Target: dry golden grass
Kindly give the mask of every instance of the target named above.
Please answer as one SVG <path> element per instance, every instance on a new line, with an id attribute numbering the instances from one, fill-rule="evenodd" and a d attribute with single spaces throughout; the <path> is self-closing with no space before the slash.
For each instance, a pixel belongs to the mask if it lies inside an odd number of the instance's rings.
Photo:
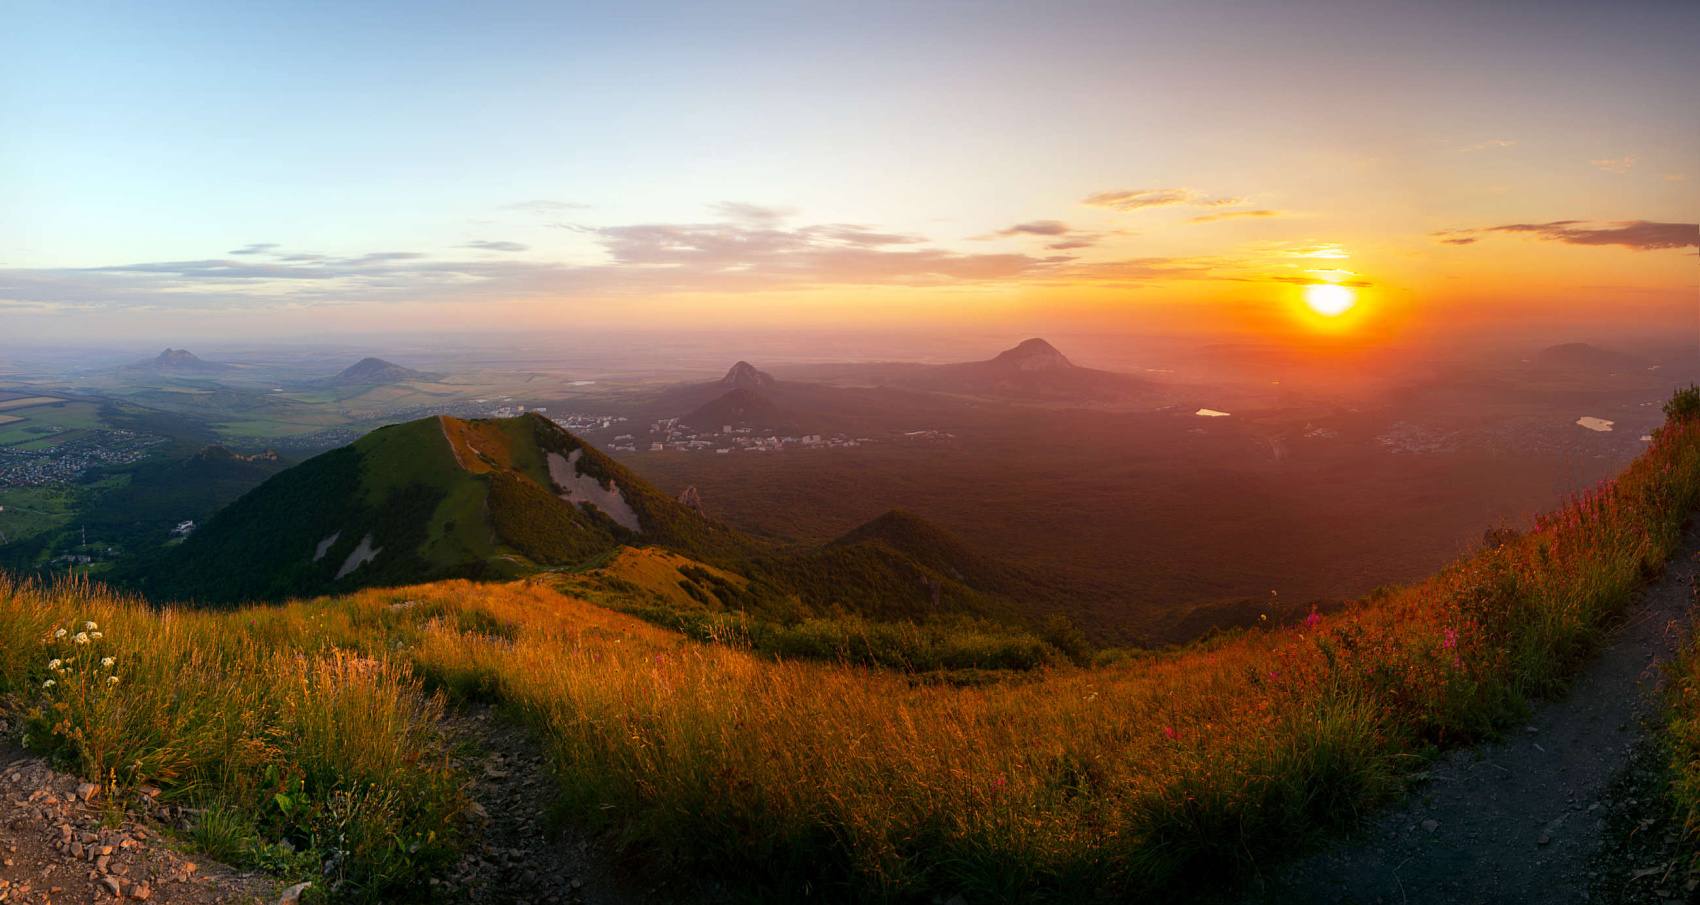
<path id="1" fill-rule="evenodd" d="M 972 688 L 929 686 L 895 672 L 763 658 L 731 643 L 705 645 L 531 582 L 495 586 L 450 582 L 222 614 L 155 613 L 85 588 L 0 591 L 1 630 L 7 688 L 39 700 L 51 626 L 98 610 L 146 669 L 119 689 L 153 685 L 119 709 L 159 727 L 141 749 L 90 734 L 108 712 L 91 706 L 66 740 L 90 768 L 107 769 L 140 758 L 136 773 L 210 791 L 240 784 L 254 763 L 299 763 L 315 784 L 336 783 L 335 763 L 397 787 L 412 780 L 401 752 L 426 750 L 438 712 L 420 688 L 504 703 L 542 732 L 571 816 L 616 824 L 629 837 L 736 871 L 758 895 L 911 900 L 938 892 L 966 892 L 972 901 L 1089 901 L 1176 893 L 1301 849 L 1396 791 L 1402 778 L 1439 748 L 1488 735 L 1517 715 L 1528 697 L 1555 693 L 1674 549 L 1700 494 L 1700 420 L 1673 420 L 1632 468 L 1509 539 L 1414 586 L 1291 629 L 1256 632 L 1098 669 L 1048 668 L 1013 681 Z"/>

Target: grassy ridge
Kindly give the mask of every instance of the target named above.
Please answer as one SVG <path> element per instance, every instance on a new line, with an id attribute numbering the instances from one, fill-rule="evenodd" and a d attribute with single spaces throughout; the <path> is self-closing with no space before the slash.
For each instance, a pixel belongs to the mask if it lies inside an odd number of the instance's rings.
<path id="1" fill-rule="evenodd" d="M 330 863 L 328 878 L 352 899 L 378 899 L 404 893 L 423 881 L 421 871 L 453 855 L 462 798 L 458 781 L 449 771 L 441 725 L 443 700 L 426 694 L 404 663 L 364 656 L 331 644 L 315 628 L 326 620 L 323 612 L 300 612 L 288 635 L 263 644 L 274 614 L 262 611 L 228 614 L 152 610 L 134 600 L 113 597 L 96 586 L 72 582 L 49 588 L 0 580 L 0 692 L 23 725 L 25 743 L 73 766 L 86 777 L 116 791 L 153 784 L 164 789 L 166 801 L 209 809 L 198 836 L 214 854 L 315 877 Z"/>
<path id="2" fill-rule="evenodd" d="M 1671 555 L 1700 496 L 1700 419 L 1676 404 L 1670 421 L 1629 470 L 1423 583 L 1293 627 L 1220 638 L 1188 650 L 1092 669 L 1050 668 L 1016 681 L 962 688 L 932 686 L 886 670 L 775 660 L 730 644 L 705 645 L 532 582 L 494 586 L 452 581 L 224 615 L 156 620 L 180 634 L 179 656 L 258 658 L 280 672 L 230 682 L 273 681 L 310 699 L 319 686 L 292 678 L 285 665 L 353 654 L 382 668 L 370 671 L 374 701 L 426 701 L 412 684 L 506 704 L 542 730 L 570 813 L 739 876 L 770 897 L 915 901 L 960 891 L 973 901 L 1092 901 L 1180 893 L 1296 851 L 1390 795 L 1436 749 L 1491 734 L 1520 712 L 1528 698 L 1557 692 L 1623 612 L 1634 591 Z M 46 628 L 105 598 L 14 589 L 0 593 L 0 626 L 17 614 L 52 612 L 30 630 L 0 634 L 7 689 L 39 698 Z M 435 712 L 413 702 L 415 715 L 346 756 L 355 764 L 404 773 L 377 741 L 430 730 Z M 216 769 L 222 755 L 196 754 L 178 772 L 223 795 Z M 284 762 L 318 757 L 277 706 Z M 177 751 L 172 725 L 202 725 L 187 716 L 150 731 L 157 747 Z M 140 626 L 155 616 L 109 601 L 111 619 Z M 62 736 L 96 770 L 129 760 L 93 757 L 74 736 Z M 164 700 L 178 675 L 162 667 L 152 675 Z M 421 793 L 409 801 L 453 803 Z"/>

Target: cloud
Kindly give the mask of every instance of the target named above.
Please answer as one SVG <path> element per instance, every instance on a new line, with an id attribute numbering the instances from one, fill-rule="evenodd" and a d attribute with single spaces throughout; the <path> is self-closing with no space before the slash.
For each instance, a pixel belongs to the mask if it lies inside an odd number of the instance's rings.
<path id="1" fill-rule="evenodd" d="M 996 236 L 1012 236 L 1026 234 L 1044 236 L 1059 236 L 1067 234 L 1072 230 L 1065 222 L 1054 220 L 1040 220 L 1018 224 L 1007 229 L 995 233 Z"/>
<path id="2" fill-rule="evenodd" d="M 1694 247 L 1700 246 L 1700 223 L 1668 223 L 1639 220 L 1610 222 L 1601 226 L 1588 221 L 1565 220 L 1538 224 L 1509 224 L 1479 229 L 1448 230 L 1430 234 L 1443 243 L 1457 245 L 1471 244 L 1484 234 L 1495 233 L 1523 234 L 1542 240 L 1574 245 L 1605 246 L 1618 246 L 1640 251 Z"/>
<path id="3" fill-rule="evenodd" d="M 230 251 L 226 254 L 237 255 L 252 255 L 268 253 L 280 246 L 275 243 L 257 243 L 248 245 L 240 249 Z"/>
<path id="4" fill-rule="evenodd" d="M 1462 152 L 1495 148 L 1511 147 L 1517 145 L 1517 141 L 1496 139 L 1486 141 L 1472 146 L 1456 149 L 1457 151 Z"/>
<path id="5" fill-rule="evenodd" d="M 543 199 L 532 200 L 499 206 L 499 210 L 514 211 L 542 215 L 552 215 L 571 210 L 581 210 L 588 209 L 592 206 L 586 204 Z"/>
<path id="6" fill-rule="evenodd" d="M 1372 282 L 1364 280 L 1337 280 L 1314 277 L 1287 275 L 1266 275 L 1258 277 L 1244 279 L 1251 282 L 1266 281 L 1305 286 L 1329 284 L 1352 288 L 1369 288 L 1373 286 Z"/>
<path id="7" fill-rule="evenodd" d="M 1638 158 L 1633 155 L 1621 158 L 1605 158 L 1589 160 L 1588 163 L 1608 172 L 1620 174 L 1627 173 L 1634 165 Z"/>
<path id="8" fill-rule="evenodd" d="M 85 304 L 107 308 L 204 310 L 335 305 L 363 303 L 592 298 L 676 292 L 749 292 L 820 287 L 882 285 L 933 286 L 1026 280 L 1074 263 L 1073 255 L 969 254 L 930 246 L 926 237 L 880 231 L 858 224 L 811 224 L 788 229 L 771 224 L 780 214 L 769 210 L 716 208 L 742 219 L 693 224 L 659 223 L 579 228 L 603 248 L 604 261 L 581 264 L 506 259 L 442 260 L 417 252 L 381 252 L 352 256 L 297 254 L 265 260 L 231 257 L 57 269 L 0 269 L 0 304 L 62 306 Z M 505 247 L 505 243 L 477 242 L 473 248 Z"/>
<path id="9" fill-rule="evenodd" d="M 1211 222 L 1228 219 L 1247 218 L 1264 218 L 1281 216 L 1280 212 L 1273 210 L 1261 209 L 1259 210 L 1227 211 L 1203 215 L 1188 219 L 1186 223 L 1200 223 Z"/>
<path id="10" fill-rule="evenodd" d="M 1106 235 L 1119 234 L 1120 230 L 1107 233 L 1077 230 L 1059 220 L 1037 220 L 1022 223 L 986 235 L 970 237 L 974 241 L 989 241 L 1001 238 L 1032 236 L 1057 239 L 1044 247 L 1051 250 L 1068 250 L 1092 247 Z"/>
<path id="11" fill-rule="evenodd" d="M 1242 279 L 1253 265 L 1249 259 L 1213 257 L 1149 257 L 1087 262 L 1068 252 L 1090 246 L 1100 234 L 1082 233 L 1059 221 L 1031 221 L 1008 228 L 1011 236 L 1036 236 L 1048 247 L 1040 253 L 969 253 L 933 245 L 926 236 L 884 231 L 864 224 L 794 222 L 795 212 L 740 204 L 721 204 L 712 208 L 720 218 L 700 223 L 657 222 L 575 227 L 601 254 L 584 262 L 524 260 L 502 255 L 433 256 L 414 251 L 387 251 L 353 255 L 299 253 L 131 263 L 87 268 L 0 269 L 0 304 L 20 310 L 66 310 L 80 306 L 104 309 L 217 311 L 397 303 L 567 302 L 680 293 L 735 293 L 870 286 L 1060 285 L 1086 283 L 1129 288 L 1176 280 Z M 519 251 L 521 244 L 482 239 L 462 247 L 484 251 Z M 1338 246 L 1282 247 L 1283 257 Z"/>
<path id="12" fill-rule="evenodd" d="M 1148 207 L 1193 203 L 1198 195 L 1186 189 L 1135 189 L 1131 190 L 1107 190 L 1091 193 L 1080 201 L 1082 205 L 1107 208 L 1121 212 L 1128 212 Z"/>
<path id="13" fill-rule="evenodd" d="M 776 225 L 798 213 L 795 209 L 767 207 L 741 202 L 721 202 L 710 206 L 711 211 L 728 220 L 770 226 Z"/>

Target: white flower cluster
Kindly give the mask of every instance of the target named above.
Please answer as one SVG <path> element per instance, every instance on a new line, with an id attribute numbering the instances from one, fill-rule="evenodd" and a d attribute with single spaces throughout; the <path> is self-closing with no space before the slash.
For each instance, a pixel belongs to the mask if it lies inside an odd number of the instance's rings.
<path id="1" fill-rule="evenodd" d="M 76 633 L 71 639 L 75 644 L 84 645 L 101 640 L 104 636 L 96 622 L 88 621 L 83 624 L 83 630 Z M 47 669 L 62 676 L 68 674 L 76 657 L 56 658 L 49 661 Z M 107 656 L 100 659 L 100 666 L 110 671 L 116 663 L 116 657 Z M 52 634 L 55 639 L 65 638 L 70 632 L 67 628 L 59 628 Z M 57 679 L 49 678 L 41 685 L 46 690 L 58 685 Z M 120 680 L 116 674 L 107 676 L 105 682 L 109 685 L 117 685 Z"/>

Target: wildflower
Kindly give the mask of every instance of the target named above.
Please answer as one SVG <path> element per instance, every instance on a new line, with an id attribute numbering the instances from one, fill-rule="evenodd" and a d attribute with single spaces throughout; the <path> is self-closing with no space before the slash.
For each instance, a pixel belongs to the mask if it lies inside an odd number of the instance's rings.
<path id="1" fill-rule="evenodd" d="M 89 635 L 85 632 L 79 632 L 74 638 L 75 643 L 81 644 L 85 644 L 89 643 L 90 639 Z"/>
<path id="2" fill-rule="evenodd" d="M 108 684 L 117 684 L 120 678 L 115 675 L 107 679 Z"/>
<path id="3" fill-rule="evenodd" d="M 1456 647 L 1458 637 L 1457 632 L 1453 629 L 1449 628 L 1444 631 L 1444 638 L 1442 642 L 1443 648 L 1452 649 Z"/>
<path id="4" fill-rule="evenodd" d="M 56 680 L 48 679 L 43 683 L 43 688 L 50 688 L 56 684 Z"/>
<path id="5" fill-rule="evenodd" d="M 98 625 L 94 621 L 85 622 L 84 631 L 94 631 L 98 629 Z"/>
<path id="6" fill-rule="evenodd" d="M 101 663 L 102 667 L 110 668 L 115 663 L 115 658 L 109 656 L 102 659 Z"/>
<path id="7" fill-rule="evenodd" d="M 103 632 L 95 631 L 90 633 L 89 637 L 94 640 L 98 640 L 103 638 Z"/>
<path id="8" fill-rule="evenodd" d="M 48 669 L 57 671 L 62 667 L 63 663 L 62 659 L 52 659 L 48 665 Z"/>
<path id="9" fill-rule="evenodd" d="M 57 638 L 64 637 L 67 633 L 66 629 L 61 628 L 56 631 L 54 637 Z"/>
<path id="10" fill-rule="evenodd" d="M 1322 616 L 1316 612 L 1312 612 L 1305 618 L 1305 624 L 1307 628 L 1313 628 L 1320 624 L 1323 620 Z"/>

